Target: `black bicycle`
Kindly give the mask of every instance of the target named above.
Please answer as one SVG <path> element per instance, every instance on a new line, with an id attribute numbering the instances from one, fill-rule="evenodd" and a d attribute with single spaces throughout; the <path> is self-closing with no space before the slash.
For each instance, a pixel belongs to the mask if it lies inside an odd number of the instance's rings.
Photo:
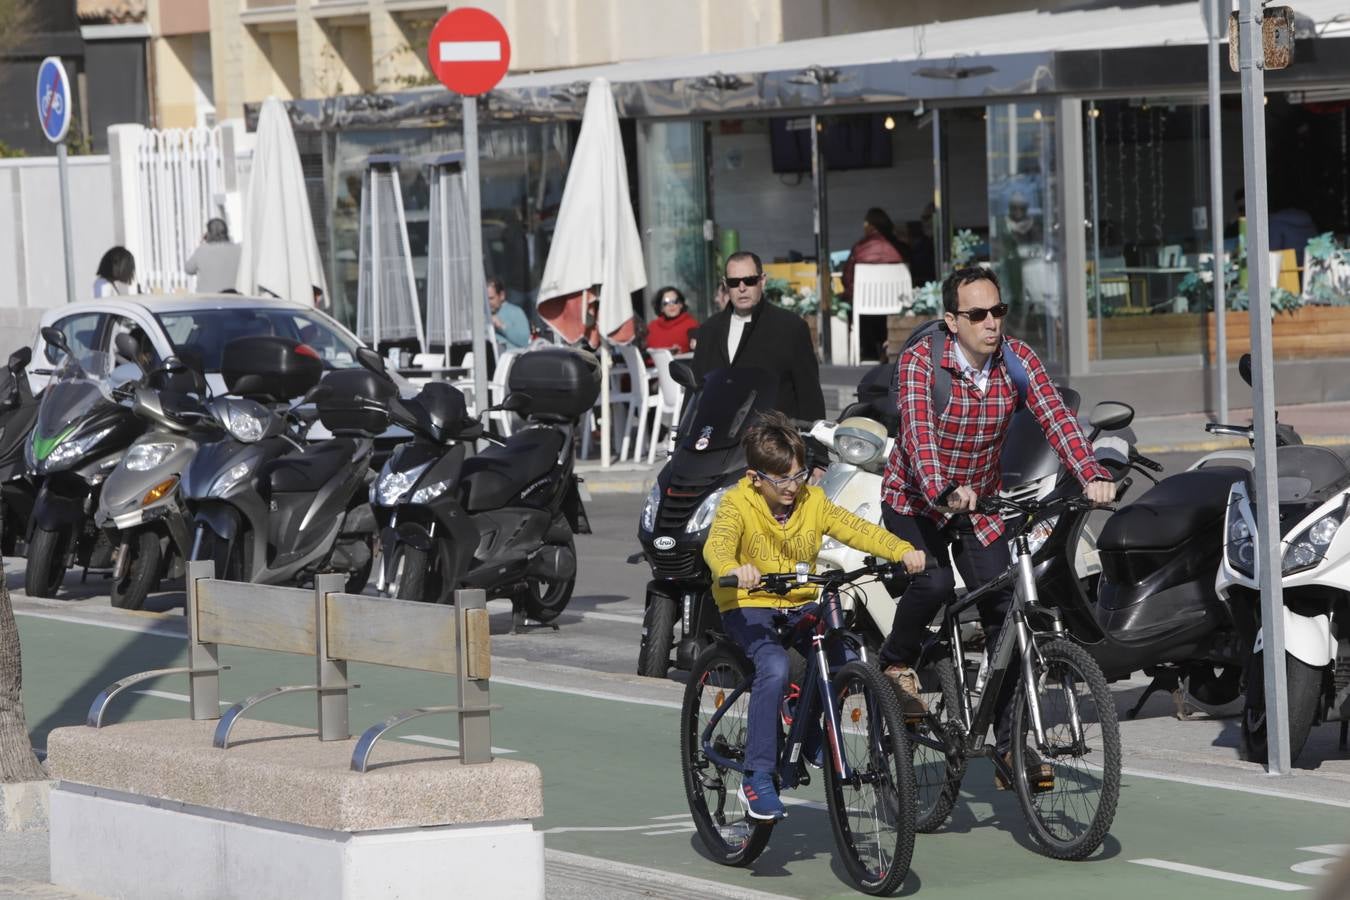
<path id="1" fill-rule="evenodd" d="M 1092 508 L 1091 502 L 1078 496 L 1038 501 L 1013 501 L 1001 498 L 981 499 L 978 510 L 987 514 L 1014 513 L 1023 517 L 1013 541 L 1014 560 L 1005 572 L 945 607 L 940 628 L 925 641 L 918 666 L 924 681 L 928 715 L 907 719 L 918 792 L 916 829 L 927 834 L 943 826 L 957 798 L 968 760 L 984 755 L 992 759 L 1000 787 L 1013 784 L 1036 843 L 1045 854 L 1057 859 L 1082 860 L 1098 849 L 1113 823 L 1120 788 L 1121 746 L 1114 702 L 1103 672 L 1086 650 L 1070 638 L 1053 603 L 1042 603 L 1037 592 L 1029 537 L 1036 525 L 1068 511 Z M 984 596 L 1015 585 L 1014 596 L 997 645 L 989 649 L 978 669 L 968 664 L 958 619 Z M 995 702 L 1008 676 L 1020 679 L 1015 688 L 1010 765 L 985 740 L 995 721 Z"/>
<path id="2" fill-rule="evenodd" d="M 780 617 L 780 637 L 785 647 L 805 646 L 806 674 L 790 686 L 782 701 L 780 721 L 786 729 L 774 775 L 781 792 L 809 783 L 808 748 L 818 747 L 825 782 L 828 809 L 838 853 L 849 876 L 859 890 L 876 895 L 891 893 L 901 885 L 909 870 L 914 841 L 915 784 L 901 706 L 892 685 L 872 663 L 866 661 L 861 639 L 845 630 L 839 588 L 863 577 L 903 578 L 904 566 L 898 564 L 871 564 L 851 572 L 810 573 L 805 563 L 794 573 L 764 575 L 757 590 L 782 595 L 799 585 L 814 584 L 823 589 L 816 607 L 789 624 L 786 615 Z M 736 643 L 726 636 L 714 635 L 712 644 L 696 659 L 686 688 L 681 717 L 681 760 L 686 791 L 697 832 L 714 858 L 725 865 L 744 866 L 756 859 L 766 846 L 775 822 L 752 819 L 738 798 L 744 760 L 753 666 Z M 735 576 L 725 576 L 720 584 L 734 587 Z"/>

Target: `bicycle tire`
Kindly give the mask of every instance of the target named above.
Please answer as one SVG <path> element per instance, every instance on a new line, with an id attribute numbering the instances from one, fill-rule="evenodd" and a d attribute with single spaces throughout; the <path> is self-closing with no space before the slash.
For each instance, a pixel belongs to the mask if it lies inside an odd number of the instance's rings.
<path id="1" fill-rule="evenodd" d="M 737 800 L 742 774 L 737 770 L 719 766 L 708 758 L 702 747 L 701 734 L 710 716 L 740 685 L 751 677 L 751 670 L 745 659 L 714 643 L 695 662 L 686 685 L 681 712 L 681 764 L 684 787 L 697 833 L 714 860 L 726 866 L 745 866 L 754 861 L 766 848 L 774 823 L 751 819 Z M 749 699 L 748 691 L 735 700 L 736 706 L 724 715 L 713 738 L 724 757 L 743 760 Z"/>
<path id="2" fill-rule="evenodd" d="M 950 656 L 942 656 L 920 671 L 921 697 L 930 712 L 920 719 L 905 721 L 912 753 L 916 785 L 916 832 L 934 833 L 945 824 L 957 799 L 966 768 L 966 760 L 963 752 L 964 732 L 959 711 L 961 700 L 955 670 Z"/>
<path id="3" fill-rule="evenodd" d="M 889 680 L 870 664 L 855 660 L 842 667 L 834 678 L 833 699 L 842 726 L 837 749 L 848 761 L 854 777 L 847 783 L 839 777 L 832 756 L 824 767 L 827 804 L 838 853 L 851 880 L 862 893 L 885 896 L 899 888 L 909 873 L 915 837 L 916 786 L 901 704 Z M 864 835 L 861 828 L 871 825 L 877 833 Z M 850 802 L 850 792 L 858 795 L 856 804 Z"/>
<path id="4" fill-rule="evenodd" d="M 1083 648 L 1061 637 L 1039 645 L 1035 668 L 1038 702 L 1046 736 L 1046 745 L 1034 749 L 1040 761 L 1050 763 L 1054 771 L 1053 787 L 1040 791 L 1034 790 L 1026 770 L 1037 762 L 1028 752 L 1027 740 L 1031 726 L 1025 686 L 1019 678 L 1014 700 L 1013 728 L 1012 765 L 1018 798 L 1039 849 L 1046 855 L 1061 860 L 1082 860 L 1097 850 L 1111 827 L 1118 802 L 1121 772 L 1121 746 L 1114 700 L 1100 667 Z M 1065 687 L 1072 691 L 1082 729 L 1082 743 L 1074 740 Z M 1070 824 L 1069 804 L 1085 812 L 1082 824 Z M 1082 803 L 1068 804 L 1076 792 Z M 1093 765 L 1085 761 L 1093 755 Z"/>

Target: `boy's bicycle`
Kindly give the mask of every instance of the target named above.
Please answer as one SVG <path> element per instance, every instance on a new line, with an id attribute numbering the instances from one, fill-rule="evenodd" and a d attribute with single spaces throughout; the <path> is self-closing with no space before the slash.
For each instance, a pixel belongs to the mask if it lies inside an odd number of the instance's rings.
<path id="1" fill-rule="evenodd" d="M 1042 603 L 1037 591 L 1029 537 L 1037 523 L 1050 522 L 1063 512 L 1095 507 L 1080 496 L 1058 497 L 1049 500 L 1018 502 L 996 497 L 979 500 L 979 511 L 988 514 L 1014 513 L 1024 517 L 1013 543 L 1013 562 L 1005 572 L 945 607 L 940 629 L 926 640 L 917 668 L 926 682 L 927 716 L 907 721 L 918 788 L 917 831 L 930 832 L 942 827 L 955 803 L 968 759 L 987 755 L 994 764 L 999 786 L 1013 785 L 1036 842 L 1046 855 L 1060 859 L 1082 860 L 1098 848 L 1113 822 L 1120 787 L 1121 747 L 1114 700 L 1100 667 L 1084 648 L 1069 638 L 1054 603 Z M 1014 584 L 1014 597 L 998 639 L 970 685 L 958 618 L 986 595 Z M 995 723 L 995 701 L 1008 677 L 1018 679 L 1013 696 L 1011 766 L 1001 759 L 985 736 Z"/>
<path id="2" fill-rule="evenodd" d="M 839 591 L 846 584 L 865 577 L 903 578 L 905 569 L 898 563 L 869 565 L 854 571 L 809 574 L 805 563 L 794 573 L 764 575 L 757 590 L 782 595 L 801 584 L 821 585 L 821 598 L 790 626 L 784 614 L 779 633 L 785 647 L 806 645 L 807 667 L 799 691 L 791 684 L 782 702 L 780 719 L 787 728 L 774 773 L 782 791 L 808 783 L 807 757 L 823 767 L 829 815 L 839 855 L 850 878 L 866 894 L 887 894 L 900 887 L 909 870 L 914 841 L 915 781 L 901 707 L 891 683 L 863 657 L 861 640 L 845 630 Z M 684 783 L 697 831 L 716 860 L 727 865 L 748 865 L 764 850 L 775 823 L 751 818 L 738 798 L 743 768 L 752 667 L 741 648 L 727 637 L 718 636 L 695 662 L 686 688 L 681 717 L 681 757 Z M 734 576 L 725 576 L 720 584 L 734 587 Z"/>

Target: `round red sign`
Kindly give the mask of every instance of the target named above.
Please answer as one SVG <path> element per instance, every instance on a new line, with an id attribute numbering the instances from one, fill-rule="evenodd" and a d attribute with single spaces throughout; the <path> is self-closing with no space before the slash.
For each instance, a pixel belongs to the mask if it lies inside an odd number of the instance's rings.
<path id="1" fill-rule="evenodd" d="M 487 11 L 470 6 L 449 11 L 435 25 L 429 36 L 428 56 L 431 70 L 446 87 L 462 95 L 478 95 L 490 91 L 508 71 L 510 57 L 510 41 L 505 29 L 499 20 Z"/>

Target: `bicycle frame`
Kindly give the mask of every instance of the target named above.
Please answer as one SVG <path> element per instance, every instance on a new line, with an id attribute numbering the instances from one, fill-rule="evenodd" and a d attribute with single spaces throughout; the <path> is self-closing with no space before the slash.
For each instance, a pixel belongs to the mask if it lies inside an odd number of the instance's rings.
<path id="1" fill-rule="evenodd" d="M 822 708 L 824 712 L 824 737 L 829 743 L 831 762 L 842 781 L 852 779 L 852 769 L 844 754 L 839 736 L 840 722 L 834 704 L 823 700 L 831 696 L 831 668 L 825 643 L 831 639 L 845 641 L 842 626 L 842 610 L 837 589 L 825 592 L 811 637 L 811 650 L 808 667 L 811 677 L 805 679 L 785 742 L 779 754 L 777 772 L 784 791 L 799 786 L 798 761 L 807 732 Z M 742 764 L 721 755 L 713 746 L 712 734 L 723 716 L 751 686 L 749 679 L 736 688 L 719 706 L 701 733 L 700 739 L 705 755 L 716 764 L 737 771 L 744 771 Z"/>

